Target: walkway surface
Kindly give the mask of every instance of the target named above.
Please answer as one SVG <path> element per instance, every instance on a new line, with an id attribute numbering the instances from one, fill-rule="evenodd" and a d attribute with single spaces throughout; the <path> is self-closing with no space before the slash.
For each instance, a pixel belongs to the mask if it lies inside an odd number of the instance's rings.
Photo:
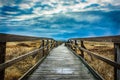
<path id="1" fill-rule="evenodd" d="M 53 49 L 48 56 L 43 62 L 32 74 L 28 76 L 28 80 L 96 80 L 94 76 L 91 73 L 85 66 L 80 59 L 73 54 L 69 49 L 66 49 L 68 48 L 63 45 L 65 44 L 63 44 L 58 47 Z"/>

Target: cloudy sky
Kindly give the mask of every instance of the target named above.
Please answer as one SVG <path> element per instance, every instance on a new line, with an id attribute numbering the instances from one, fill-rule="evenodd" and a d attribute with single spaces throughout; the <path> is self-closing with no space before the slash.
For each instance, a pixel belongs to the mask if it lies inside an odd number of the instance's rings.
<path id="1" fill-rule="evenodd" d="M 62 39 L 62 40 L 70 38 L 83 37 L 103 36 L 115 35 L 119 35 L 120 33 L 120 0 L 0 0 L 0 33 L 6 33 L 15 34 L 32 36 L 45 37 L 51 37 L 59 40 Z"/>

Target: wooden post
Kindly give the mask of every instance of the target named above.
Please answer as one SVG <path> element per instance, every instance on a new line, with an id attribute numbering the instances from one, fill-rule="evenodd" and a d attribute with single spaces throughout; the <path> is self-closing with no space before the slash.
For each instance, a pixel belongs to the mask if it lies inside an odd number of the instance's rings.
<path id="1" fill-rule="evenodd" d="M 81 42 L 81 47 L 84 48 L 85 48 L 84 43 L 83 41 L 79 41 Z M 84 51 L 80 49 L 81 53 L 81 55 L 84 59 Z"/>
<path id="2" fill-rule="evenodd" d="M 56 41 L 54 41 L 54 47 L 56 47 Z"/>
<path id="3" fill-rule="evenodd" d="M 6 49 L 6 42 L 0 42 L 0 64 L 4 63 L 5 61 Z M 4 80 L 5 74 L 5 69 L 1 71 L 0 72 L 0 80 Z"/>
<path id="4" fill-rule="evenodd" d="M 56 40 L 55 43 L 56 41 L 56 46 L 55 47 L 59 46 L 58 45 L 58 42 Z"/>
<path id="5" fill-rule="evenodd" d="M 48 39 L 46 43 L 48 44 L 46 44 L 47 48 L 47 54 L 49 50 L 49 41 Z"/>
<path id="6" fill-rule="evenodd" d="M 120 64 L 120 43 L 114 43 L 115 56 L 115 61 Z M 114 69 L 114 80 L 120 80 L 120 70 L 115 68 Z"/>
<path id="7" fill-rule="evenodd" d="M 77 46 L 77 40 L 75 40 L 75 46 Z M 75 52 L 77 53 L 77 47 L 73 47 L 75 48 Z"/>
<path id="8" fill-rule="evenodd" d="M 77 45 L 77 40 L 75 40 L 75 45 Z"/>
<path id="9" fill-rule="evenodd" d="M 50 51 L 52 48 L 52 40 L 50 40 Z"/>
<path id="10" fill-rule="evenodd" d="M 50 44 L 51 42 L 50 49 L 52 49 L 52 39 L 51 41 Z"/>
<path id="11" fill-rule="evenodd" d="M 52 40 L 52 48 L 54 48 L 54 40 Z"/>
<path id="12" fill-rule="evenodd" d="M 44 40 L 42 40 L 42 44 L 43 50 L 43 57 L 45 52 L 44 51 L 44 43 L 45 45 Z"/>
<path id="13" fill-rule="evenodd" d="M 50 40 L 48 40 L 48 52 L 50 49 Z"/>
<path id="14" fill-rule="evenodd" d="M 70 43 L 69 45 L 70 48 L 72 49 L 72 45 L 71 46 L 70 44 L 73 44 L 71 43 L 71 39 L 69 43 Z"/>
<path id="15" fill-rule="evenodd" d="M 71 48 L 73 51 L 73 40 L 69 41 L 71 42 Z"/>
<path id="16" fill-rule="evenodd" d="M 70 47 L 72 50 L 72 40 L 70 40 L 70 45 L 71 43 Z"/>
<path id="17" fill-rule="evenodd" d="M 69 46 L 70 40 L 69 40 L 64 44 L 67 46 Z"/>
<path id="18" fill-rule="evenodd" d="M 55 41 L 55 47 L 57 47 L 58 43 L 57 45 L 57 41 Z"/>
<path id="19" fill-rule="evenodd" d="M 54 41 L 54 47 L 56 47 L 56 41 Z"/>

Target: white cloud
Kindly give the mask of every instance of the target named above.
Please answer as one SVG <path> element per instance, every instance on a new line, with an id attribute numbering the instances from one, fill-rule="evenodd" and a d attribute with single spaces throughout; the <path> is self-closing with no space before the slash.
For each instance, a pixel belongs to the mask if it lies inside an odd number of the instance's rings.
<path id="1" fill-rule="evenodd" d="M 32 2 L 40 2 L 40 0 L 32 0 Z"/>
<path id="2" fill-rule="evenodd" d="M 33 31 L 46 31 L 47 29 L 40 27 L 38 28 L 34 28 Z"/>
<path id="3" fill-rule="evenodd" d="M 5 13 L 13 15 L 11 14 L 18 14 L 18 12 L 15 12 L 5 11 Z"/>
<path id="4" fill-rule="evenodd" d="M 54 24 L 49 27 L 53 28 L 60 28 L 60 25 L 56 24 Z"/>
<path id="5" fill-rule="evenodd" d="M 48 5 L 52 7 L 56 6 L 55 5 L 54 6 L 52 1 L 42 1 L 41 4 L 44 5 Z"/>
<path id="6" fill-rule="evenodd" d="M 105 2 L 110 3 L 112 3 L 113 0 L 87 0 L 87 3 L 96 3 L 100 4 Z"/>
<path id="7" fill-rule="evenodd" d="M 65 1 L 57 0 L 58 1 L 54 0 L 48 0 L 50 1 L 45 0 L 41 2 L 43 3 L 41 4 L 45 4 L 54 7 L 52 9 L 48 7 L 47 6 L 47 10 L 45 10 L 43 9 L 42 11 L 42 7 L 38 7 L 34 9 L 33 13 L 34 13 L 40 16 L 46 15 L 50 15 L 58 13 L 74 12 L 80 12 L 87 11 L 96 10 L 100 10 L 109 11 L 108 5 L 107 7 L 103 7 L 106 6 L 106 3 L 109 3 L 107 4 L 112 3 L 113 0 L 89 0 L 86 2 L 82 3 L 80 2 L 76 4 L 73 4 L 74 0 L 68 1 L 69 2 Z M 85 9 L 83 9 L 87 6 L 92 5 L 93 4 L 97 4 L 100 6 L 96 7 L 92 8 L 92 7 Z M 53 3 L 56 3 L 58 5 L 53 5 Z M 64 5 L 65 3 L 70 4 L 68 5 Z"/>
<path id="8" fill-rule="evenodd" d="M 40 7 L 38 8 L 34 8 L 33 13 L 37 14 L 38 15 L 41 13 L 39 12 L 43 9 Z"/>
<path id="9" fill-rule="evenodd" d="M 80 2 L 80 0 L 70 0 L 71 1 L 67 0 L 66 1 L 62 0 L 43 0 L 45 1 L 41 0 L 35 0 L 31 1 L 27 0 L 30 2 L 24 2 L 24 1 L 21 3 L 17 5 L 21 8 L 19 9 L 23 9 L 22 10 L 33 8 L 33 14 L 29 15 L 25 15 L 21 14 L 20 16 L 14 17 L 15 18 L 11 20 L 23 21 L 21 20 L 26 20 L 42 16 L 49 16 L 47 15 L 55 16 L 53 15 L 59 13 L 61 14 L 69 12 L 82 12 L 87 11 L 100 10 L 109 11 L 110 9 L 108 5 L 108 4 L 119 5 L 120 0 L 119 2 L 119 0 L 87 0 L 87 2 Z M 93 21 L 97 19 L 99 19 L 99 17 L 95 16 L 96 17 L 92 16 L 87 16 L 87 19 L 88 17 L 90 22 L 90 20 Z M 0 2 L 0 7 L 4 5 L 2 3 L 7 4 L 15 5 L 15 1 L 11 0 L 13 2 L 9 3 L 11 2 L 6 3 L 3 1 L 1 4 Z M 40 7 L 41 6 L 37 7 L 33 7 L 36 5 L 40 5 L 38 4 L 42 5 L 44 4 L 52 7 L 46 7 L 46 9 L 43 9 L 42 6 Z M 94 7 L 93 9 L 93 7 L 87 8 L 85 9 L 86 6 L 89 6 L 93 4 L 97 4 L 99 5 L 98 7 Z M 17 14 L 17 12 L 9 12 L 11 11 L 7 12 L 7 13 L 12 14 Z M 75 3 L 75 1 L 79 2 L 77 3 Z M 78 20 L 79 22 L 79 19 L 75 19 Z M 75 17 L 74 15 L 73 17 Z M 65 5 L 66 4 L 68 5 Z"/>
<path id="10" fill-rule="evenodd" d="M 58 31 L 62 34 L 67 33 L 72 33 L 76 31 L 73 30 L 60 30 Z M 73 29 L 74 29 L 74 28 L 73 27 Z"/>
<path id="11" fill-rule="evenodd" d="M 31 5 L 24 3 L 26 4 L 21 4 L 19 5 L 20 9 L 29 9 L 33 6 L 29 6 Z"/>
<path id="12" fill-rule="evenodd" d="M 21 21 L 31 19 L 37 17 L 36 15 L 32 14 L 28 15 L 21 15 L 13 18 L 9 21 Z"/>
<path id="13" fill-rule="evenodd" d="M 82 15 L 78 14 L 74 15 L 74 13 L 70 13 L 72 14 L 66 14 L 67 17 L 75 19 L 77 22 L 87 21 L 92 23 L 93 22 L 99 21 L 102 17 L 101 16 L 93 15 L 89 15 L 91 14 L 87 15 L 81 14 Z M 72 16 L 73 15 L 75 16 Z"/>

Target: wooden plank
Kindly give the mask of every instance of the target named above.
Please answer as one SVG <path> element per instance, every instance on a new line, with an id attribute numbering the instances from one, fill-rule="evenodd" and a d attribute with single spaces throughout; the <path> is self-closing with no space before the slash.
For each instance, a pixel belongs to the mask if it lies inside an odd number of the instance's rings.
<path id="1" fill-rule="evenodd" d="M 79 58 L 75 56 L 72 52 L 68 51 L 70 50 L 64 46 L 64 44 L 54 49 L 50 52 L 51 54 L 47 56 L 47 57 L 43 62 L 32 74 L 27 76 L 29 78 L 25 79 L 22 80 L 60 80 L 58 79 L 63 80 L 100 80 L 102 79 L 97 79 L 87 68 Z"/>
<path id="2" fill-rule="evenodd" d="M 68 40 L 78 40 L 87 41 L 91 41 L 104 42 L 111 42 L 120 43 L 120 35 L 116 35 L 118 36 L 107 36 L 99 37 L 95 37 L 83 38 L 72 38 Z"/>
<path id="3" fill-rule="evenodd" d="M 44 56 L 31 68 L 22 76 L 17 80 L 27 80 L 25 79 L 29 76 L 28 75 L 32 74 L 32 72 L 36 70 L 36 68 L 40 67 L 39 66 L 48 55 L 50 51 L 52 47 L 50 47 L 50 50 L 47 52 L 48 54 Z M 52 45 L 52 43 L 49 44 Z M 46 48 L 48 46 L 47 44 Z M 52 41 L 51 39 L 50 42 Z"/>
<path id="4" fill-rule="evenodd" d="M 26 36 L 17 35 L 9 34 L 4 34 L 0 33 L 0 42 L 8 42 L 21 41 L 29 41 L 43 39 L 53 39 L 51 38 L 40 37 Z"/>
<path id="5" fill-rule="evenodd" d="M 115 56 L 115 61 L 120 64 L 120 44 L 118 43 L 114 43 Z M 120 70 L 116 68 L 114 68 L 115 70 L 115 75 L 114 80 L 120 80 Z"/>
<path id="6" fill-rule="evenodd" d="M 98 80 L 104 80 L 104 78 L 97 72 L 86 62 L 84 58 L 83 58 L 77 54 L 75 53 L 77 52 L 73 51 L 70 47 L 67 47 L 69 50 L 73 52 L 73 54 L 75 54 L 81 61 L 82 59 L 83 64 L 85 64 L 85 65 L 91 72 L 97 79 Z"/>
<path id="7" fill-rule="evenodd" d="M 0 64 L 4 63 L 5 61 L 6 49 L 6 42 L 0 42 Z M 0 80 L 4 80 L 5 74 L 5 69 L 4 69 L 0 71 Z"/>
<path id="8" fill-rule="evenodd" d="M 36 71 L 36 69 L 42 62 L 46 57 L 45 55 L 44 57 L 43 57 L 32 67 L 23 75 L 17 80 L 24 80 L 22 79 L 26 80 L 27 75 L 30 75 L 35 69 Z"/>

